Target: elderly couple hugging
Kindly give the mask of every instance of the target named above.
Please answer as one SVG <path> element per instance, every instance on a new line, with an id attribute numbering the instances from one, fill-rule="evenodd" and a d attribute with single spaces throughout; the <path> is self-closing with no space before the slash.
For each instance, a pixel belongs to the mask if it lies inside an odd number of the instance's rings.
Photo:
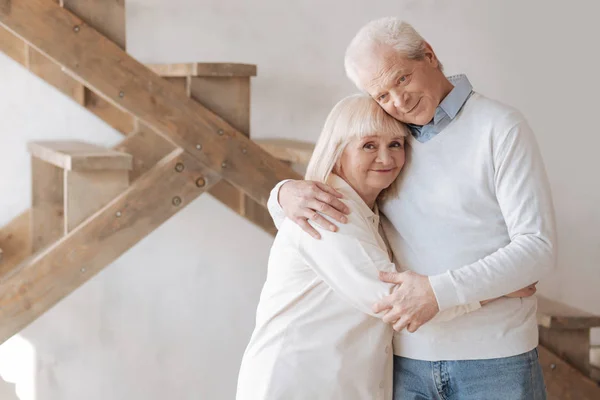
<path id="1" fill-rule="evenodd" d="M 465 75 L 445 78 L 441 64 L 429 44 L 408 24 L 391 17 L 367 23 L 350 43 L 345 56 L 346 75 L 364 92 L 342 99 L 329 114 L 308 167 L 305 181 L 283 181 L 274 188 L 268 206 L 279 230 L 270 253 L 267 278 L 258 305 L 255 328 L 241 363 L 236 399 L 318 400 L 383 399 L 531 400 L 547 397 L 537 353 L 538 335 L 536 317 L 535 283 L 554 267 L 556 247 L 553 207 L 544 165 L 532 131 L 520 112 L 473 91 Z"/>

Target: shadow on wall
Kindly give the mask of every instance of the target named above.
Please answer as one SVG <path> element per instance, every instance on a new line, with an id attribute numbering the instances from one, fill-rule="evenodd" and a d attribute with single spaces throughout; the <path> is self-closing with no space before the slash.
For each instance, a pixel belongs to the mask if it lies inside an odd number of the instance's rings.
<path id="1" fill-rule="evenodd" d="M 5 400 L 21 400 L 17 397 L 16 392 L 16 385 L 9 383 L 5 382 L 4 380 L 0 379 L 0 399 Z"/>

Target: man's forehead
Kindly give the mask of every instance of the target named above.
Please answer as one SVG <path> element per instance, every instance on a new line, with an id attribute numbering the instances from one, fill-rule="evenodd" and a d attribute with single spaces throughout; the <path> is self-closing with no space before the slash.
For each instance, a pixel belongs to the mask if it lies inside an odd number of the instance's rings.
<path id="1" fill-rule="evenodd" d="M 364 86 L 369 92 L 381 86 L 386 84 L 389 79 L 392 79 L 399 75 L 407 73 L 410 68 L 411 60 L 405 56 L 394 51 L 379 52 L 375 51 L 367 55 L 363 62 L 359 71 L 359 75 Z"/>

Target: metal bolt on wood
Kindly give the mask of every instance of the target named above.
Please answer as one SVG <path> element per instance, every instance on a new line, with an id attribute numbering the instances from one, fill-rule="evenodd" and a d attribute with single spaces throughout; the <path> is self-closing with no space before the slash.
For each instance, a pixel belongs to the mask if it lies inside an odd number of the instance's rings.
<path id="1" fill-rule="evenodd" d="M 247 154 L 247 149 L 245 148 L 243 148 L 242 151 L 243 154 Z"/>
<path id="2" fill-rule="evenodd" d="M 177 163 L 175 167 L 175 170 L 178 172 L 182 172 L 184 169 L 184 164 L 180 163 Z"/>
<path id="3" fill-rule="evenodd" d="M 117 218 L 120 217 L 121 217 L 122 213 L 119 211 L 117 212 L 115 213 L 117 214 L 115 214 Z"/>
<path id="4" fill-rule="evenodd" d="M 73 30 L 75 31 L 73 32 L 78 32 L 80 31 L 80 27 L 81 26 L 77 25 L 75 26 L 74 26 Z"/>
<path id="5" fill-rule="evenodd" d="M 119 97 L 122 98 L 124 97 L 125 93 L 122 91 L 119 92 Z"/>
<path id="6" fill-rule="evenodd" d="M 196 148 L 197 150 L 201 150 L 202 149 L 202 145 L 198 144 L 197 143 Z"/>
<path id="7" fill-rule="evenodd" d="M 551 364 L 550 367 L 552 370 L 556 369 L 556 364 Z"/>
<path id="8" fill-rule="evenodd" d="M 224 130 L 222 129 L 220 129 L 217 131 L 218 135 L 223 135 L 224 134 Z"/>
<path id="9" fill-rule="evenodd" d="M 86 272 L 86 269 L 85 268 L 81 268 L 81 272 L 84 273 Z"/>
<path id="10" fill-rule="evenodd" d="M 174 206 L 178 206 L 180 205 L 182 201 L 180 197 L 177 196 L 172 199 L 172 203 Z"/>
<path id="11" fill-rule="evenodd" d="M 201 177 L 196 180 L 196 186 L 201 188 L 205 186 L 206 184 L 206 180 L 202 177 Z"/>
<path id="12" fill-rule="evenodd" d="M 224 161 L 221 165 L 222 168 L 226 168 L 227 167 L 227 163 L 225 162 Z"/>

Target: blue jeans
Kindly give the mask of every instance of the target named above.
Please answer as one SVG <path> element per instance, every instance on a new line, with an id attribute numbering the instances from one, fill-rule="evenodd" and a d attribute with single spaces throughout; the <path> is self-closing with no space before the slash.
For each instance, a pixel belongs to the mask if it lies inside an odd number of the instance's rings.
<path id="1" fill-rule="evenodd" d="M 503 358 L 478 360 L 444 361 L 433 362 L 416 360 L 394 356 L 394 400 L 546 400 L 546 394 L 542 371 L 539 363 L 537 348 L 529 352 L 515 356 Z"/>

